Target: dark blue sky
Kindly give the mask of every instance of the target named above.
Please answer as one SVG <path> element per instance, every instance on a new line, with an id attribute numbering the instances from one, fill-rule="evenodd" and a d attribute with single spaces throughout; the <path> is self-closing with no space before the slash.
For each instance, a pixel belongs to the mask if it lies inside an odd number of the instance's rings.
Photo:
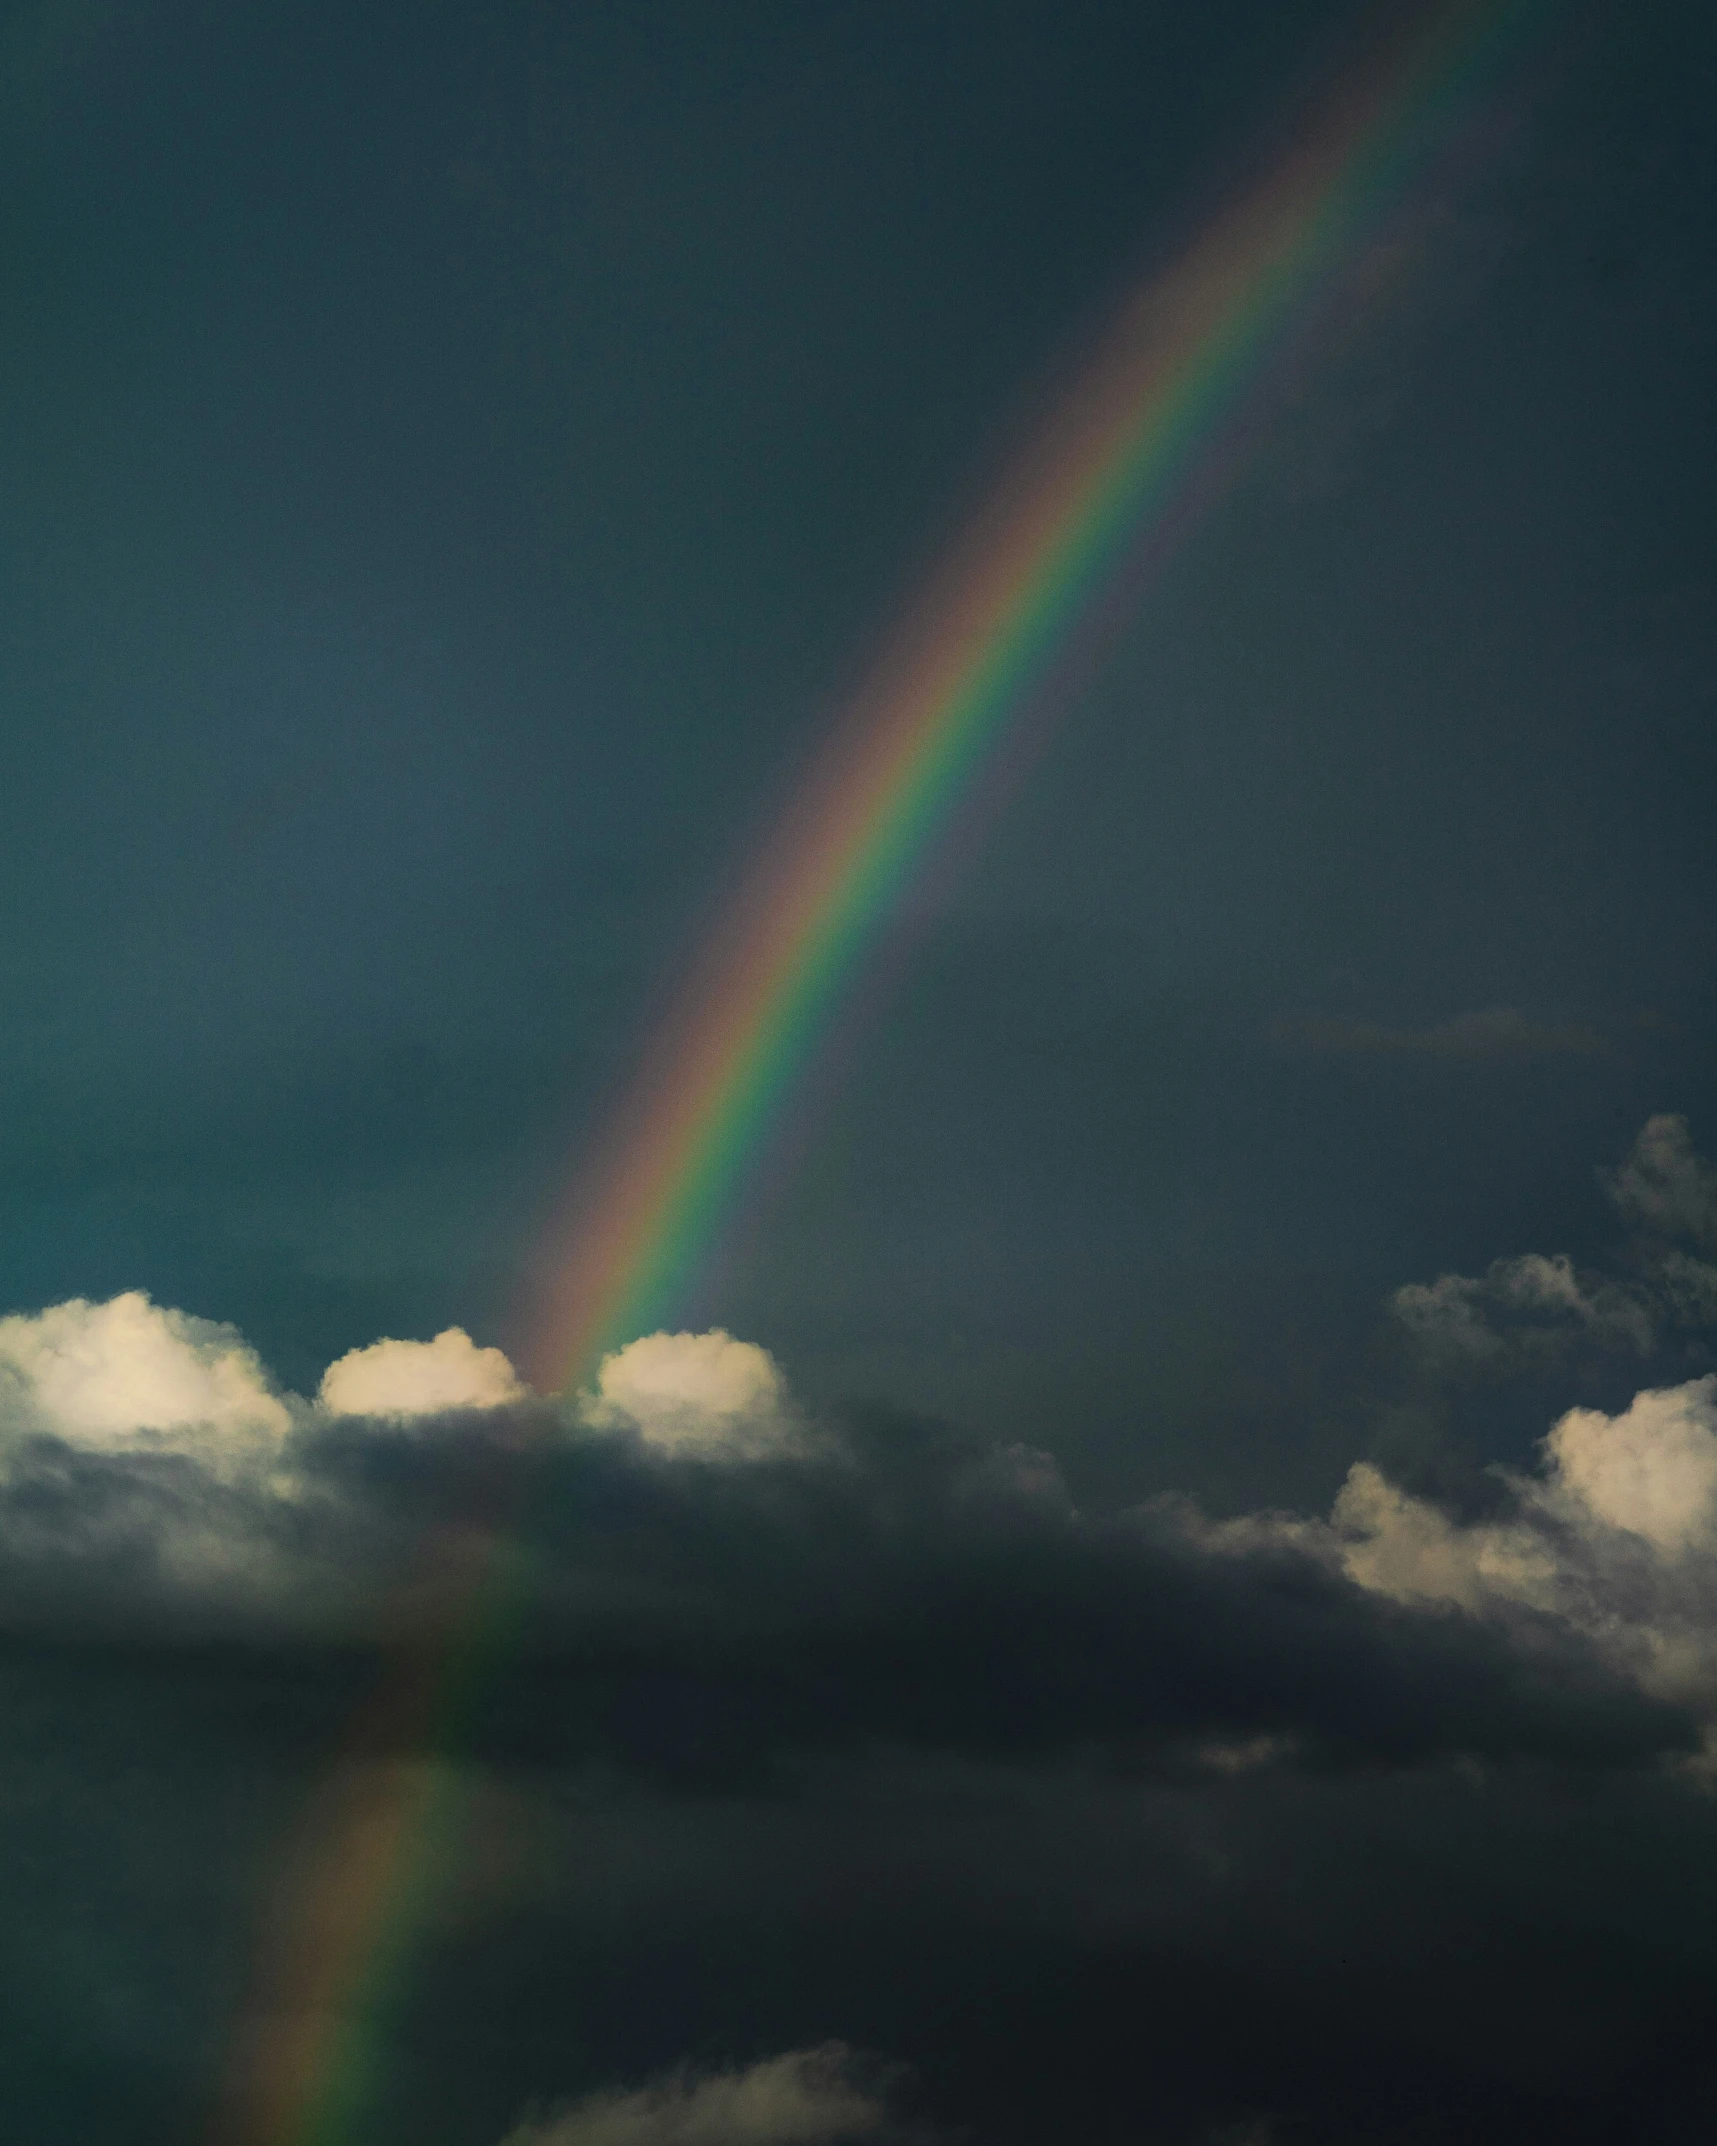
<path id="1" fill-rule="evenodd" d="M 8 28 L 1 640 L 10 736 L 0 847 L 6 902 L 2 1293 L 17 1307 L 132 1285 L 242 1326 L 298 1378 L 359 1339 L 456 1320 L 508 1339 L 533 1230 L 672 959 L 855 664 L 949 530 L 1049 368 L 1185 221 L 1340 19 L 1328 9 L 909 5 L 14 8 Z M 970 1411 L 1072 1391 L 1105 1449 L 1185 1472 L 1162 1367 L 1188 1326 L 1244 1352 L 1262 1321 L 1345 1334 L 1397 1282 L 1528 1243 L 1577 1249 L 1606 1225 L 1590 1177 L 1654 1108 L 1700 1112 L 1711 1066 L 1713 725 L 1711 40 L 1695 9 L 1594 13 L 1544 41 L 1509 89 L 1489 154 L 1423 213 L 1384 289 L 1334 324 L 1242 481 L 1172 563 L 967 876 L 944 895 L 789 1179 L 694 1308 L 775 1345 L 814 1388 Z M 1460 1052 L 1362 1043 L 1513 1008 L 1527 1040 Z"/>

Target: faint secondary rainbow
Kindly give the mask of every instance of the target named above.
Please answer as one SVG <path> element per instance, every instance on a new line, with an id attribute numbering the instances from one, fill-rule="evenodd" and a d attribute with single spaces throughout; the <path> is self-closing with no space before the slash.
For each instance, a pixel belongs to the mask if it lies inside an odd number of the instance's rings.
<path id="1" fill-rule="evenodd" d="M 1111 598 L 1129 560 L 1170 549 L 1229 461 L 1253 392 L 1341 268 L 1456 139 L 1502 57 L 1550 0 L 1469 0 L 1430 11 L 1343 79 L 1293 145 L 1136 296 L 934 579 L 795 792 L 644 1053 L 640 1073 L 550 1234 L 527 1366 L 544 1392 L 575 1386 L 610 1349 L 673 1315 L 798 1081 L 915 876 L 1032 712 L 1053 700 L 1070 648 Z M 275 1925 L 213 2135 L 227 2146 L 354 2146 L 367 2132 L 377 2053 L 408 1987 L 418 1922 L 457 1858 L 458 1789 L 434 1755 L 454 1746 L 473 1684 L 499 1652 L 525 1590 L 505 1495 L 490 1514 L 434 1549 L 427 1584 L 404 1614 L 394 1677 L 361 1721 Z"/>

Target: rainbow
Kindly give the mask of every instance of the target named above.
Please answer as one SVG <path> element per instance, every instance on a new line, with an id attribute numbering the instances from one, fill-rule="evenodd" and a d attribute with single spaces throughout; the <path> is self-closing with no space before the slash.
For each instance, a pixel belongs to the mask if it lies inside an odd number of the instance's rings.
<path id="1" fill-rule="evenodd" d="M 629 1093 L 549 1234 L 527 1365 L 542 1391 L 569 1389 L 593 1373 L 603 1352 L 671 1317 L 755 1165 L 762 1145 L 915 878 L 1026 723 L 1056 700 L 1074 650 L 1131 564 L 1169 549 L 1234 455 L 1257 390 L 1356 252 L 1452 144 L 1538 8 L 1468 0 L 1430 10 L 1345 76 L 1295 143 L 1135 295 L 908 617 L 798 786 L 653 1036 Z M 313 1824 L 289 1905 L 266 1937 L 264 1968 L 214 2129 L 223 2146 L 351 2146 L 364 2127 L 377 2049 L 407 1988 L 415 1931 L 457 1855 L 457 1791 L 447 1766 L 409 1755 L 455 1748 L 466 1692 L 494 1653 L 522 1588 L 512 1531 L 495 1521 L 441 1547 L 431 1594 Z"/>
<path id="2" fill-rule="evenodd" d="M 1450 138 L 1493 54 L 1517 30 L 1520 10 L 1467 2 L 1437 9 L 1341 83 L 1317 123 L 1174 263 L 1136 294 L 1045 425 L 977 513 L 969 535 L 921 598 L 783 812 L 646 1051 L 628 1097 L 552 1233 L 527 1365 L 543 1391 L 586 1377 L 602 1352 L 673 1317 L 780 1112 L 908 887 L 982 777 L 1055 690 L 1075 647 L 1131 559 L 1162 555 L 1232 462 L 1251 396 L 1332 279 Z"/>

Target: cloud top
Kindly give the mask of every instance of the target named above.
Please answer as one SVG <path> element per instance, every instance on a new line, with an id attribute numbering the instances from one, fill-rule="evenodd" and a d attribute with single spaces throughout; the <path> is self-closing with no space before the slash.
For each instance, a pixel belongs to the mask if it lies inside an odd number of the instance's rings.
<path id="1" fill-rule="evenodd" d="M 387 1339 L 351 1351 L 329 1366 L 320 1383 L 319 1398 L 323 1409 L 331 1415 L 408 1418 L 465 1410 L 489 1410 L 521 1400 L 525 1391 L 507 1357 L 496 1347 L 478 1347 L 464 1329 L 450 1326 L 427 1343 Z"/>
<path id="2" fill-rule="evenodd" d="M 131 1291 L 99 1304 L 76 1298 L 38 1313 L 0 1318 L 0 1381 L 4 1381 L 6 1428 L 44 1433 L 90 1452 L 181 1451 L 215 1464 L 261 1439 L 278 1439 L 289 1429 L 289 1411 L 271 1388 L 257 1355 L 232 1328 L 157 1306 L 143 1292 Z"/>
<path id="3" fill-rule="evenodd" d="M 808 1444 L 807 1429 L 791 1403 L 784 1376 L 767 1350 L 717 1329 L 700 1334 L 660 1332 L 637 1339 L 601 1361 L 594 1394 L 585 1402 L 584 1419 L 595 1428 L 632 1430 L 645 1446 L 675 1457 L 722 1461 L 754 1460 L 803 1452 Z"/>
<path id="4" fill-rule="evenodd" d="M 1674 1389 L 1641 1391 L 1626 1410 L 1613 1416 L 1587 1408 L 1565 1413 L 1548 1436 L 1545 1449 L 1558 1481 L 1597 1525 L 1638 1535 L 1664 1557 L 1676 1558 L 1697 1546 L 1717 1550 L 1717 1376 L 1707 1376 Z"/>

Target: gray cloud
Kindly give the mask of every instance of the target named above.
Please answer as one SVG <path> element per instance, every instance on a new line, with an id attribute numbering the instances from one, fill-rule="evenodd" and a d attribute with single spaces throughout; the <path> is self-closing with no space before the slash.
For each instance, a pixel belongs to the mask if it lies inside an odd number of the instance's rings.
<path id="1" fill-rule="evenodd" d="M 1393 1294 L 1389 1307 L 1402 1328 L 1423 1348 L 1436 1354 L 1485 1362 L 1510 1354 L 1544 1355 L 1584 1343 L 1648 1355 L 1658 1340 L 1658 1308 L 1646 1290 L 1611 1278 L 1578 1274 L 1567 1255 L 1528 1254 L 1494 1261 L 1482 1276 L 1442 1275 L 1430 1284 L 1407 1284 Z"/>
<path id="2" fill-rule="evenodd" d="M 1686 1119 L 1665 1114 L 1649 1119 L 1620 1166 L 1599 1172 L 1600 1183 L 1621 1217 L 1639 1234 L 1623 1271 L 1582 1270 L 1565 1254 L 1530 1253 L 1494 1260 L 1482 1275 L 1443 1274 L 1431 1282 L 1407 1284 L 1393 1293 L 1388 1307 L 1397 1326 L 1432 1365 L 1478 1373 L 1547 1363 L 1579 1353 L 1647 1359 L 1672 1342 L 1700 1341 L 1717 1327 L 1717 1266 L 1684 1248 L 1717 1242 L 1717 1171 L 1696 1151 Z"/>
<path id="3" fill-rule="evenodd" d="M 1632 1225 L 1671 1240 L 1685 1239 L 1704 1247 L 1717 1247 L 1717 1169 L 1696 1152 L 1687 1119 L 1675 1114 L 1659 1114 L 1648 1120 L 1621 1166 L 1600 1173 L 1600 1179 L 1619 1212 Z"/>
<path id="4" fill-rule="evenodd" d="M 358 1416 L 285 1400 L 260 1446 L 249 1420 L 142 1430 L 130 1451 L 105 1420 L 97 1440 L 40 1430 L 37 1392 L 7 1437 L 0 1495 L 1 1604 L 32 1629 L 219 1638 L 275 1647 L 370 1646 L 401 1623 L 437 1544 L 508 1523 L 521 1531 L 536 1570 L 529 1627 L 473 1719 L 477 1747 L 536 1765 L 599 1757 L 689 1781 L 753 1778 L 785 1751 L 873 1738 L 999 1754 L 1081 1749 L 1124 1765 L 1230 1764 L 1237 1749 L 1302 1754 L 1321 1763 L 1420 1763 L 1445 1753 L 1627 1764 L 1692 1743 L 1679 1694 L 1646 1690 L 1555 1605 L 1518 1597 L 1512 1617 L 1432 1614 L 1367 1585 L 1328 1550 L 1316 1524 L 1214 1534 L 1172 1499 L 1132 1512 L 1081 1512 L 1048 1454 L 906 1421 L 861 1417 L 810 1431 L 765 1352 L 717 1335 L 656 1337 L 611 1359 L 595 1396 Z M 152 1370 L 200 1365 L 198 1350 L 238 1348 L 139 1300 L 121 1322 Z M 392 1343 L 360 1360 L 420 1401 L 427 1370 L 470 1372 L 473 1353 Z M 83 1307 L 75 1331 L 108 1334 L 107 1307 Z M 243 1409 L 268 1391 L 247 1368 Z"/>
<path id="5" fill-rule="evenodd" d="M 15 1744 L 0 1774 L 25 1845 L 7 1916 L 42 2049 L 91 2034 L 77 1992 L 93 1987 L 114 2066 L 207 2067 L 195 2022 L 220 2006 L 164 1937 L 170 1918 L 125 1908 L 126 1872 L 145 1866 L 195 1906 L 207 1958 L 254 1912 L 255 1870 L 282 1864 L 268 1828 L 387 1667 L 378 1640 L 423 1549 L 487 1511 L 523 1528 L 537 1579 L 513 1643 L 476 1690 L 453 1753 L 385 1743 L 351 1765 L 443 1767 L 467 1789 L 472 1846 L 424 1944 L 441 1963 L 400 2078 L 433 2082 L 506 2046 L 506 2096 L 479 2121 L 402 2103 L 401 2135 L 493 2142 L 532 2091 L 552 2096 L 509 2146 L 777 2146 L 907 2138 L 891 2079 L 823 2038 L 900 2051 L 942 2108 L 1000 2146 L 1071 2136 L 1175 2145 L 1311 2120 L 1338 2146 L 1407 2139 L 1389 2083 L 1413 2063 L 1446 2135 L 1457 2135 L 1461 2079 L 1483 2075 L 1505 2136 L 1514 2111 L 1578 2086 L 1569 2140 L 1620 2122 L 1603 2064 L 1653 2046 L 1641 1990 L 1673 2008 L 1712 1971 L 1701 1888 L 1714 1806 L 1705 1738 L 1717 1710 L 1717 1402 L 1707 1377 L 1644 1385 L 1623 1403 L 1550 1411 L 1533 1465 L 1496 1473 L 1492 1509 L 1461 1517 L 1361 1460 L 1328 1511 L 1211 1517 L 1184 1500 L 1098 1511 L 1071 1494 L 1050 1452 L 870 1410 L 813 1423 L 766 1352 L 726 1335 L 663 1336 L 614 1360 L 588 1397 L 508 1399 L 510 1372 L 461 1338 L 360 1352 L 370 1413 L 280 1394 L 234 1334 L 137 1302 L 24 1322 L 0 1419 L 0 1558 Z M 1637 1342 L 1593 1274 L 1528 1257 L 1461 1288 L 1427 1285 L 1428 1319 L 1571 1324 L 1640 1376 Z M 29 1856 L 95 1869 L 124 1945 L 92 1964 L 57 1923 L 64 1886 L 30 1889 Z M 724 2069 L 673 1992 L 688 1977 L 773 2058 Z M 552 1990 L 578 2028 L 574 2050 L 516 2027 L 518 1993 Z M 128 1442 L 109 1405 L 128 1357 L 137 1348 L 154 1419 Z M 54 1335 L 107 1399 L 93 1430 L 41 1354 Z M 227 1813 L 243 1820 L 200 1893 L 170 1881 Z M 1603 1942 L 1560 1924 L 1572 1869 Z M 1211 2021 L 1256 2017 L 1241 2055 Z M 92 1804 L 81 1782 L 125 1778 L 124 1797 Z M 1495 1993 L 1524 1991 L 1503 2032 Z M 467 1406 L 433 1405 L 453 1375 Z"/>
<path id="6" fill-rule="evenodd" d="M 1717 1756 L 1717 1375 L 1674 1388 L 1641 1391 L 1622 1412 L 1570 1409 L 1550 1428 L 1534 1472 L 1494 1471 L 1509 1493 L 1508 1507 L 1493 1517 L 1465 1523 L 1395 1485 L 1369 1462 L 1352 1468 L 1326 1525 L 1284 1516 L 1249 1516 L 1210 1531 L 1210 1539 L 1249 1548 L 1274 1536 L 1321 1554 L 1363 1587 L 1404 1603 L 1445 1603 L 1481 1617 L 1505 1620 L 1522 1606 L 1584 1633 L 1630 1680 L 1694 1708 L 1707 1727 L 1707 1762 Z"/>

